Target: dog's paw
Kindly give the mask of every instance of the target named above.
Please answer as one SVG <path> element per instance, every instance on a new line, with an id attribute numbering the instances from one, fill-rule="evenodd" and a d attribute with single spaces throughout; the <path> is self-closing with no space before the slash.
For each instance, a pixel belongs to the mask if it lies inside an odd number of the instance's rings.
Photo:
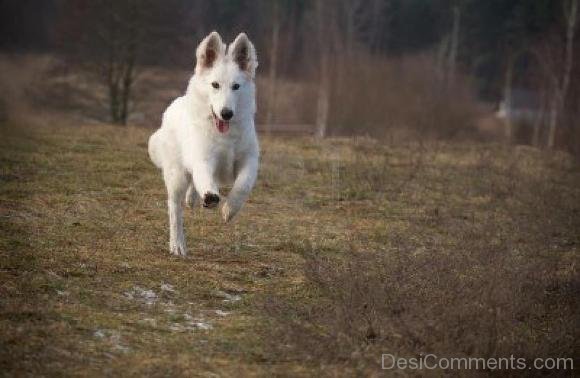
<path id="1" fill-rule="evenodd" d="M 241 208 L 241 205 L 236 204 L 229 201 L 226 201 L 221 210 L 222 216 L 223 219 L 225 223 L 229 222 L 234 218 Z"/>
<path id="2" fill-rule="evenodd" d="M 216 207 L 220 200 L 220 198 L 218 194 L 208 192 L 204 194 L 203 203 L 203 207 L 206 208 L 212 208 Z"/>

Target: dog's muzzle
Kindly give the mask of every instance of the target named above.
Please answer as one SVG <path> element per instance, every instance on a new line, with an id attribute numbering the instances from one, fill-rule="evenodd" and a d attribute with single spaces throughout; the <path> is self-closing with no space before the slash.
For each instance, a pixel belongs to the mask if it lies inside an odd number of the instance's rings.
<path id="1" fill-rule="evenodd" d="M 226 121 L 222 119 L 216 115 L 212 107 L 212 115 L 214 123 L 214 124 L 219 132 L 223 134 L 227 133 L 229 130 L 230 124 L 229 126 L 229 121 Z"/>

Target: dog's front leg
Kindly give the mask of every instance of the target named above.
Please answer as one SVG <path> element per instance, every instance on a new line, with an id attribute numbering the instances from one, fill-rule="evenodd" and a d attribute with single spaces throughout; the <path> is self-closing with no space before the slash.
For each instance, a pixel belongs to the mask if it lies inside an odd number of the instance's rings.
<path id="1" fill-rule="evenodd" d="M 219 193 L 219 189 L 214 178 L 215 166 L 215 162 L 208 160 L 194 165 L 191 173 L 194 187 L 202 201 L 203 207 L 212 208 L 218 204 L 220 200 Z"/>
<path id="2" fill-rule="evenodd" d="M 239 169 L 237 169 L 237 175 L 234 184 L 222 209 L 222 216 L 225 222 L 229 222 L 239 212 L 247 198 L 255 183 L 257 175 L 259 162 L 257 154 L 246 157 L 239 162 Z"/>

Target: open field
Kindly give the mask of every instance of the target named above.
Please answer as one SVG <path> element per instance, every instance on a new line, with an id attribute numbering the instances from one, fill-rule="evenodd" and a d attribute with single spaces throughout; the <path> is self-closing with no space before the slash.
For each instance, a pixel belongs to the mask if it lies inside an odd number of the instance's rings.
<path id="1" fill-rule="evenodd" d="M 302 139 L 262 138 L 263 158 L 257 187 L 234 225 L 223 225 L 216 211 L 197 209 L 188 212 L 185 220 L 190 257 L 184 259 L 168 256 L 165 195 L 162 179 L 148 159 L 145 146 L 150 130 L 107 126 L 48 127 L 1 129 L 0 149 L 0 375 L 61 376 L 242 376 L 379 375 L 381 352 L 409 356 L 427 352 L 458 356 L 578 357 L 580 213 L 580 169 L 567 155 L 526 148 L 484 144 L 417 144 L 401 146 L 384 145 L 368 139 Z"/>

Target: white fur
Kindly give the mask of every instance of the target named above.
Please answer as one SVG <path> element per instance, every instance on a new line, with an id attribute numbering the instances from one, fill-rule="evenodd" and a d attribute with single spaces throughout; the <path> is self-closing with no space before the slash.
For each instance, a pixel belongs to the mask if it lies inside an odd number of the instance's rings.
<path id="1" fill-rule="evenodd" d="M 254 125 L 254 117 L 256 109 L 254 76 L 257 63 L 255 49 L 245 34 L 240 34 L 227 50 L 218 33 L 212 32 L 199 45 L 196 52 L 197 63 L 194 76 L 190 80 L 185 95 L 176 99 L 164 112 L 161 127 L 150 137 L 148 146 L 150 158 L 162 171 L 168 194 L 168 205 L 170 232 L 170 253 L 177 255 L 187 255 L 183 227 L 183 214 L 182 205 L 184 198 L 189 206 L 199 201 L 203 203 L 205 194 L 219 194 L 219 187 L 234 184 L 225 201 L 220 196 L 221 211 L 224 221 L 228 222 L 239 212 L 254 185 L 257 175 L 259 160 L 259 147 Z M 227 133 L 219 133 L 211 110 L 221 119 L 220 112 L 225 106 L 234 112 Z M 214 82 L 219 83 L 220 89 L 212 88 Z M 233 90 L 232 85 L 239 84 L 239 90 Z M 240 59 L 244 60 L 244 64 L 240 65 Z M 211 62 L 212 55 L 216 59 Z"/>

